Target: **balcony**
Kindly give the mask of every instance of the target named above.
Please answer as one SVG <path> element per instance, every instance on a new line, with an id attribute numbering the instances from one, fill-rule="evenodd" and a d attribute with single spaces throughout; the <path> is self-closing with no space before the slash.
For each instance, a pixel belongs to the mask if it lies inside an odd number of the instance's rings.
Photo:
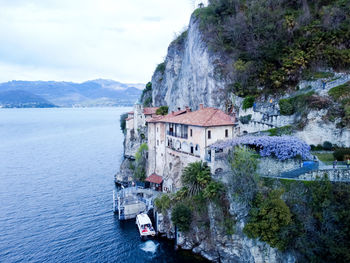
<path id="1" fill-rule="evenodd" d="M 176 132 L 168 131 L 167 130 L 167 135 L 172 136 L 177 138 L 188 139 L 188 134 L 177 134 Z"/>
<path id="2" fill-rule="evenodd" d="M 180 153 L 192 156 L 199 158 L 200 158 L 200 156 L 195 154 L 183 151 L 180 149 L 175 149 L 175 147 L 167 146 L 167 148 L 177 152 Z"/>

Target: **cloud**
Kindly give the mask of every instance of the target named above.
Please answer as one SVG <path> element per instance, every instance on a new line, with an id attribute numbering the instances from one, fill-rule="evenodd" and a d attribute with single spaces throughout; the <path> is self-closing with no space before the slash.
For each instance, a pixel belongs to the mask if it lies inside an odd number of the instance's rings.
<path id="1" fill-rule="evenodd" d="M 0 64 L 1 74 L 0 81 L 6 81 L 14 79 L 82 81 L 95 78 L 106 78 L 129 82 L 146 82 L 150 79 L 156 65 L 161 62 L 166 53 L 168 44 L 173 40 L 174 33 L 178 32 L 188 24 L 193 7 L 193 3 L 188 0 L 179 0 L 175 2 L 168 0 L 132 0 L 128 1 L 114 0 L 27 0 L 18 0 L 4 1 L 0 0 L 0 34 L 1 38 L 0 53 Z"/>

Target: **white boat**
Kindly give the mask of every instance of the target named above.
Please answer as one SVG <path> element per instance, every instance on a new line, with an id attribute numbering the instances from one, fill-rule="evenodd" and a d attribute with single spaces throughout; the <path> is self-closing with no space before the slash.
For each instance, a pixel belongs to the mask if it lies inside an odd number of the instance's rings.
<path id="1" fill-rule="evenodd" d="M 145 238 L 152 236 L 152 237 L 155 236 L 155 231 L 152 225 L 152 223 L 150 219 L 147 214 L 143 213 L 136 215 L 136 224 L 139 230 L 140 236 L 142 239 Z"/>

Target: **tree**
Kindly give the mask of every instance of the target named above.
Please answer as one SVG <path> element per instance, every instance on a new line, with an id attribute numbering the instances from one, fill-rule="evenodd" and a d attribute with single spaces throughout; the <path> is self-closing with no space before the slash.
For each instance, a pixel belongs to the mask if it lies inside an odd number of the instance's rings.
<path id="1" fill-rule="evenodd" d="M 244 233 L 250 238 L 258 238 L 262 241 L 266 242 L 272 246 L 272 247 L 276 247 L 281 250 L 285 249 L 288 242 L 288 240 L 281 238 L 280 233 L 283 228 L 289 225 L 292 221 L 292 216 L 289 208 L 284 201 L 280 197 L 283 191 L 273 190 L 265 197 L 260 193 L 258 193 L 254 200 L 253 205 L 249 213 L 249 220 L 244 228 Z"/>
<path id="2" fill-rule="evenodd" d="M 126 119 L 128 116 L 128 114 L 127 113 L 123 113 L 120 117 L 120 127 L 123 133 L 125 134 L 126 132 Z"/>
<path id="3" fill-rule="evenodd" d="M 185 232 L 189 230 L 192 219 L 192 213 L 189 207 L 182 203 L 177 203 L 172 210 L 171 221 L 178 227 L 180 231 L 184 231 Z"/>
<path id="4" fill-rule="evenodd" d="M 135 155 L 134 177 L 136 180 L 143 181 L 146 177 L 146 169 L 147 155 L 148 147 L 146 143 L 142 143 Z"/>
<path id="5" fill-rule="evenodd" d="M 231 193 L 241 201 L 245 203 L 249 203 L 253 198 L 258 188 L 258 176 L 256 172 L 258 165 L 258 161 L 253 151 L 245 147 L 235 147 L 229 157 L 229 161 L 231 166 L 232 175 L 229 179 L 229 186 Z"/>
<path id="6" fill-rule="evenodd" d="M 167 115 L 168 113 L 168 106 L 161 106 L 156 110 L 156 114 L 159 115 Z"/>
<path id="7" fill-rule="evenodd" d="M 182 176 L 182 182 L 184 186 L 188 187 L 188 193 L 191 197 L 198 194 L 208 185 L 211 180 L 211 176 L 210 167 L 209 168 L 206 162 L 199 161 L 199 162 L 190 163 L 184 170 Z"/>

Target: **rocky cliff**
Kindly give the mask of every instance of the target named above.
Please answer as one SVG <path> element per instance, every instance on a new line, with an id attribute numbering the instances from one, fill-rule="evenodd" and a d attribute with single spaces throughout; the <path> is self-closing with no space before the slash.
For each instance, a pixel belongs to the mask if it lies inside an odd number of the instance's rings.
<path id="1" fill-rule="evenodd" d="M 188 30 L 171 43 L 168 49 L 168 53 L 164 62 L 158 66 L 152 78 L 152 97 L 154 106 L 168 105 L 171 111 L 179 107 L 183 108 L 188 105 L 193 109 L 198 109 L 200 103 L 204 103 L 205 106 L 210 106 L 225 109 L 225 91 L 226 80 L 219 80 L 215 67 L 216 63 L 219 63 L 220 58 L 212 52 L 210 52 L 207 45 L 202 39 L 202 35 L 199 29 L 199 20 L 192 16 Z"/>

